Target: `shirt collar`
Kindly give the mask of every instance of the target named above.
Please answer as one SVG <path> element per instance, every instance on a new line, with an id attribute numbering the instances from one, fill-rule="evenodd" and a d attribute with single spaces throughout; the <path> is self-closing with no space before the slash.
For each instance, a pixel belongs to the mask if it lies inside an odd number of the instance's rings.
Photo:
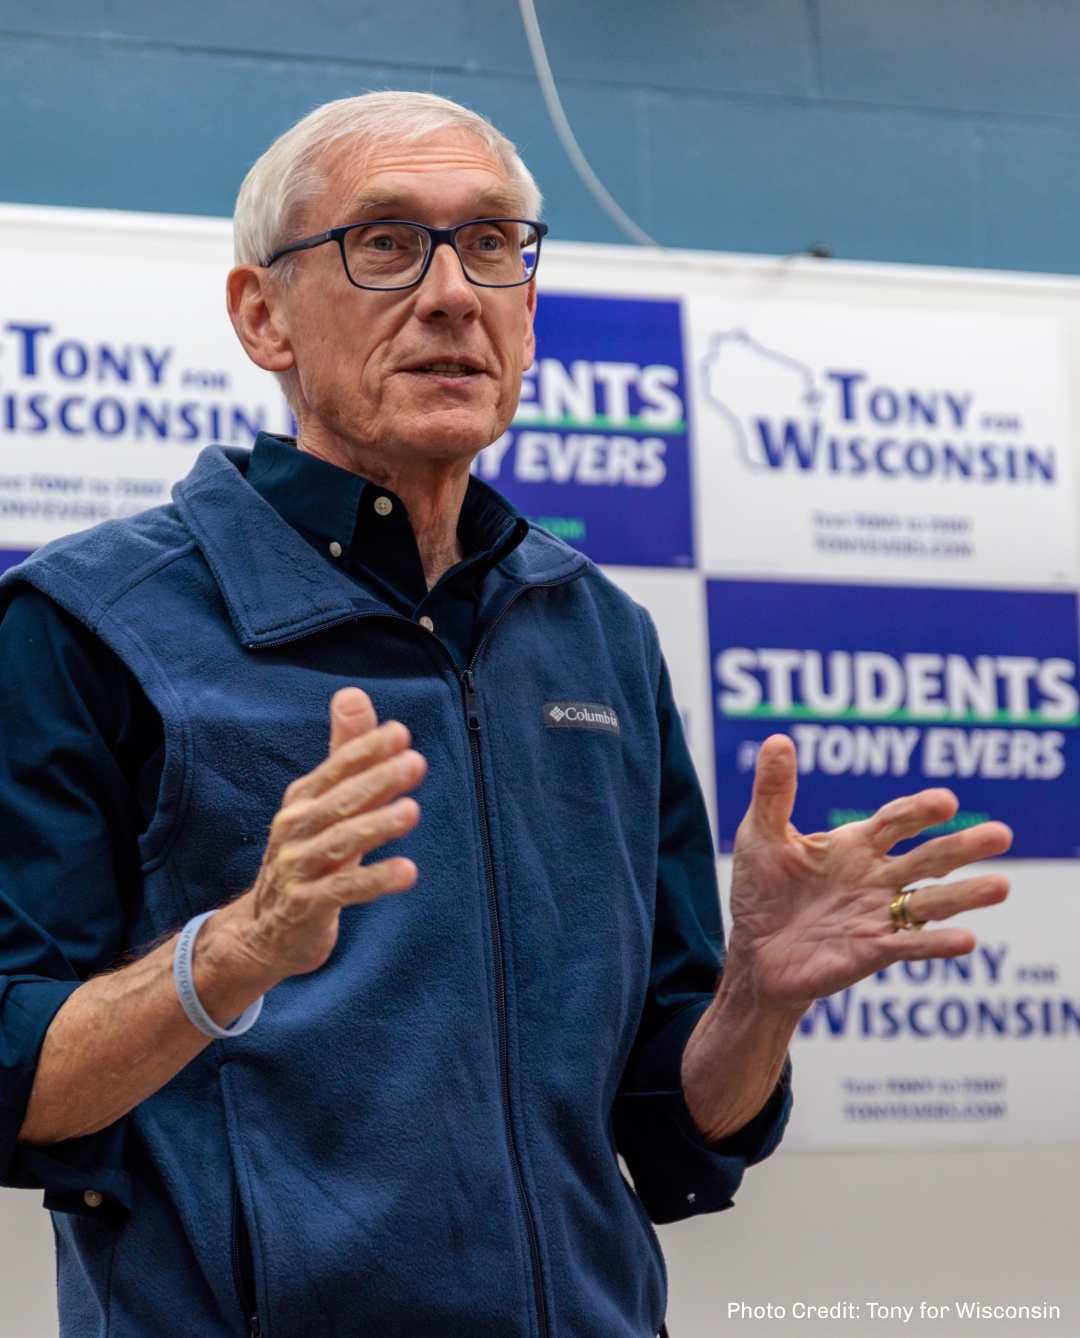
<path id="1" fill-rule="evenodd" d="M 293 439 L 259 432 L 249 461 L 246 480 L 280 515 L 330 560 L 350 562 L 382 587 L 413 605 L 427 594 L 420 558 L 405 505 L 394 492 L 298 448 Z M 528 533 L 528 522 L 505 498 L 474 476 L 470 477 L 457 528 L 466 557 L 443 575 L 439 583 L 477 582 L 516 548 Z"/>
<path id="2" fill-rule="evenodd" d="M 345 552 L 350 548 L 357 520 L 361 495 L 367 483 L 365 479 L 297 448 L 293 440 L 259 432 L 247 468 L 247 481 L 286 521 L 327 554 L 331 543 L 337 543 Z"/>
<path id="3" fill-rule="evenodd" d="M 180 520 L 204 558 L 220 590 L 238 639 L 249 648 L 277 645 L 365 613 L 385 612 L 385 606 L 358 588 L 355 582 L 323 559 L 244 478 L 252 452 L 243 448 L 211 446 L 201 451 L 188 475 L 173 488 L 173 500 Z M 589 560 L 543 530 L 529 526 L 525 540 L 498 563 L 496 570 L 502 578 L 495 590 L 485 581 L 478 616 L 489 623 L 504 603 L 523 587 L 555 584 L 575 579 L 590 570 Z M 499 496 L 476 480 L 485 495 Z"/>

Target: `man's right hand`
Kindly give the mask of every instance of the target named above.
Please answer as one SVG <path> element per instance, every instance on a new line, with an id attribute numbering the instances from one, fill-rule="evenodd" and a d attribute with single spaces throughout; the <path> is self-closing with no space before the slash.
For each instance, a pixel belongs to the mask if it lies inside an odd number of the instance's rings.
<path id="1" fill-rule="evenodd" d="M 362 857 L 411 830 L 419 821 L 420 809 L 415 800 L 401 797 L 421 783 L 428 767 L 422 755 L 410 747 L 411 737 L 403 723 L 392 721 L 379 725 L 369 697 L 358 688 L 346 688 L 334 695 L 330 710 L 331 732 L 329 757 L 311 772 L 290 783 L 274 821 L 259 873 L 253 888 L 205 926 L 234 937 L 234 950 L 248 958 L 252 969 L 266 975 L 266 987 L 286 977 L 315 970 L 326 962 L 337 941 L 340 912 L 345 907 L 411 888 L 417 879 L 417 867 L 408 858 L 396 857 L 361 865 Z M 198 989 L 200 972 L 197 938 L 194 967 Z"/>
<path id="2" fill-rule="evenodd" d="M 336 945 L 342 908 L 410 888 L 418 877 L 414 862 L 400 856 L 362 865 L 364 856 L 412 829 L 420 818 L 419 804 L 403 796 L 419 784 L 427 771 L 425 759 L 411 748 L 406 726 L 392 721 L 379 726 L 369 698 L 357 687 L 339 691 L 332 700 L 330 750 L 327 760 L 289 786 L 277 815 L 255 885 L 204 923 L 193 945 L 193 977 L 202 1005 L 216 1023 L 227 1027 L 261 994 L 286 977 L 312 971 L 324 964 Z M 20 1138 L 26 1144 L 47 1145 L 94 1132 L 115 1121 L 164 1085 L 210 1043 L 181 1010 L 173 979 L 175 936 L 128 965 L 92 978 L 73 992 L 54 1017 L 44 1041 Z"/>

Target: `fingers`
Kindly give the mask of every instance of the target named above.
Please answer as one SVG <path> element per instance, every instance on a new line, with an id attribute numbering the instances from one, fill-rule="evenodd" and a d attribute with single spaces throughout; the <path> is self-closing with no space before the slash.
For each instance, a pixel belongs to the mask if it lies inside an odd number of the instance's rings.
<path id="1" fill-rule="evenodd" d="M 316 798 L 349 776 L 356 774 L 409 747 L 412 739 L 406 727 L 398 721 L 389 721 L 360 735 L 343 741 L 327 759 L 309 773 L 292 782 L 285 792 L 283 809 L 300 802 Z"/>
<path id="2" fill-rule="evenodd" d="M 928 789 L 913 795 L 900 798 L 884 805 L 865 824 L 865 832 L 873 848 L 884 854 L 899 842 L 914 837 L 926 828 L 950 820 L 955 814 L 959 805 L 954 794 L 944 789 Z"/>
<path id="3" fill-rule="evenodd" d="M 948 928 L 940 930 L 898 933 L 893 936 L 888 948 L 888 962 L 967 956 L 976 949 L 976 937 L 969 931 L 957 928 Z"/>
<path id="4" fill-rule="evenodd" d="M 758 755 L 750 807 L 747 816 L 757 833 L 778 836 L 786 834 L 793 809 L 797 787 L 797 761 L 793 741 L 786 735 L 773 735 L 765 740 Z"/>
<path id="5" fill-rule="evenodd" d="M 374 849 L 411 831 L 419 821 L 420 807 L 412 798 L 402 798 L 388 805 L 338 823 L 305 841 L 299 841 L 283 846 L 277 856 L 277 867 L 286 882 L 313 882 L 347 866 L 355 864 Z"/>
<path id="6" fill-rule="evenodd" d="M 918 888 L 912 894 L 908 902 L 909 915 L 917 922 L 940 921 L 966 911 L 1000 903 L 1006 899 L 1009 889 L 1008 880 L 997 875 L 977 877 Z"/>
<path id="7" fill-rule="evenodd" d="M 927 878 L 938 878 L 966 865 L 1003 854 L 1012 844 L 1012 832 L 1004 823 L 987 822 L 954 834 L 939 837 L 891 861 L 889 865 L 889 877 L 899 886 Z"/>
<path id="8" fill-rule="evenodd" d="M 985 876 L 914 889 L 908 904 L 909 915 L 917 922 L 940 921 L 962 912 L 1001 903 L 1007 897 L 1009 888 L 1007 880 L 999 876 Z M 953 927 L 936 930 L 892 932 L 887 935 L 885 947 L 888 962 L 966 956 L 976 949 L 976 937 L 968 930 Z"/>
<path id="9" fill-rule="evenodd" d="M 312 885 L 312 892 L 342 906 L 369 902 L 384 896 L 408 890 L 415 885 L 418 875 L 417 867 L 412 860 L 402 857 L 395 857 L 368 865 L 355 865 L 350 868 L 337 871 Z"/>
<path id="10" fill-rule="evenodd" d="M 270 955 L 282 976 L 307 972 L 324 964 L 338 936 L 338 918 L 342 907 L 410 889 L 418 879 L 414 862 L 401 856 L 362 866 L 362 858 L 386 843 L 406 835 L 419 821 L 420 809 L 415 800 L 401 796 L 421 782 L 428 768 L 424 757 L 410 747 L 411 735 L 401 722 L 389 721 L 380 726 L 369 696 L 356 687 L 338 691 L 331 701 L 329 754 L 326 760 L 287 787 L 282 806 L 274 817 L 260 872 L 250 894 L 256 923 L 269 924 Z"/>
<path id="11" fill-rule="evenodd" d="M 303 840 L 360 814 L 383 806 L 419 785 L 427 773 L 427 760 L 414 749 L 405 750 L 344 779 L 330 789 L 312 799 L 291 804 L 275 819 L 278 836 L 289 841 Z"/>
<path id="12" fill-rule="evenodd" d="M 358 687 L 340 689 L 332 698 L 330 708 L 330 740 L 329 751 L 331 755 L 346 743 L 367 733 L 375 728 L 378 722 L 370 697 Z"/>

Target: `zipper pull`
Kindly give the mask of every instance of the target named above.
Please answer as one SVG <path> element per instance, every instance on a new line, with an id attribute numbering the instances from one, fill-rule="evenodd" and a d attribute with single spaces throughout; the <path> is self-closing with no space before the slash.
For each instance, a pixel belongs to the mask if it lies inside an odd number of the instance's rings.
<path id="1" fill-rule="evenodd" d="M 478 731 L 480 727 L 480 720 L 477 695 L 476 694 L 473 673 L 467 670 L 462 674 L 461 679 L 465 692 L 465 698 L 467 726 L 470 731 Z"/>
<path id="2" fill-rule="evenodd" d="M 249 1320 L 249 1332 L 250 1338 L 261 1338 L 261 1325 L 257 1314 L 253 1314 Z"/>

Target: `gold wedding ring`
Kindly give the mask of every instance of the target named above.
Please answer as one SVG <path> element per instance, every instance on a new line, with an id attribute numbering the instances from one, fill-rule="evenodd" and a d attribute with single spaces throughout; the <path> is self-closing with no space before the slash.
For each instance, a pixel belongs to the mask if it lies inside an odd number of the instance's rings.
<path id="1" fill-rule="evenodd" d="M 895 930 L 903 930 L 908 931 L 921 929 L 924 922 L 914 920 L 910 914 L 910 900 L 914 893 L 914 889 L 902 891 L 895 894 L 890 902 L 889 911 Z"/>

